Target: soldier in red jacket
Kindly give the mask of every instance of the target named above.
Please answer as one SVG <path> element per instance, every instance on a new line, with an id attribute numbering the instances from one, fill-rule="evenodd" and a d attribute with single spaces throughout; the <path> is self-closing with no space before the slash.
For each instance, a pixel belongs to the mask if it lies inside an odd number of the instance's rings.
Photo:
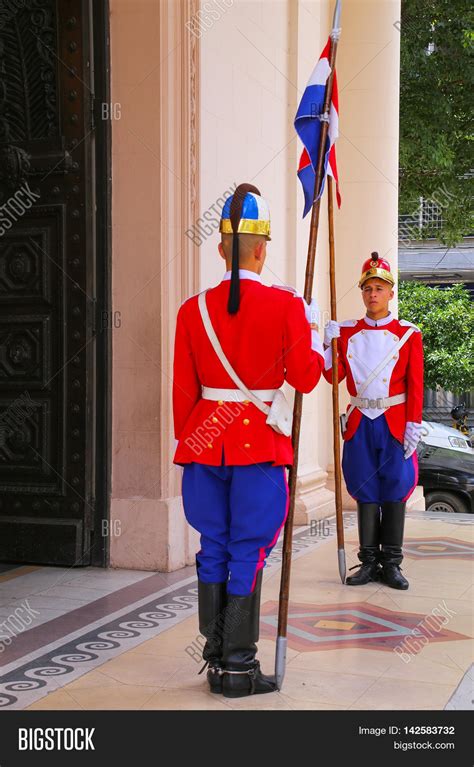
<path id="1" fill-rule="evenodd" d="M 417 327 L 406 321 L 396 319 L 389 311 L 389 302 L 393 297 L 394 280 L 389 263 L 375 253 L 364 263 L 359 284 L 367 313 L 361 320 L 350 320 L 340 323 L 330 321 L 325 332 L 326 361 L 324 375 L 328 382 L 332 381 L 332 353 L 330 347 L 332 338 L 338 338 L 338 381 L 346 379 L 350 400 L 349 411 L 341 418 L 345 428 L 342 467 L 349 494 L 357 500 L 360 550 L 358 556 L 361 562 L 359 573 L 346 579 L 347 585 L 359 585 L 380 579 L 392 588 L 407 589 L 409 584 L 400 571 L 406 502 L 417 484 L 418 468 L 416 449 L 421 433 L 423 394 L 423 350 L 421 333 Z"/>
<path id="2" fill-rule="evenodd" d="M 302 393 L 310 392 L 318 383 L 324 366 L 324 353 L 315 323 L 311 324 L 315 311 L 314 301 L 308 306 L 292 288 L 263 285 L 260 276 L 266 258 L 266 242 L 271 238 L 268 205 L 255 187 L 242 183 L 224 205 L 220 226 L 221 242 L 217 248 L 228 269 L 219 285 L 184 302 L 178 313 L 175 342 L 173 397 L 175 436 L 178 441 L 174 462 L 183 466 L 182 496 L 187 521 L 201 533 L 201 548 L 196 557 L 200 630 L 207 640 L 202 657 L 208 664 L 207 675 L 211 690 L 232 698 L 276 690 L 275 679 L 262 674 L 256 659 L 262 570 L 286 519 L 288 508 L 286 469 L 294 461 L 290 432 L 282 433 L 271 426 L 266 413 L 274 401 L 282 403 L 280 388 L 285 381 Z M 204 322 L 202 299 L 227 362 L 250 392 L 248 397 L 235 383 L 212 344 Z"/>

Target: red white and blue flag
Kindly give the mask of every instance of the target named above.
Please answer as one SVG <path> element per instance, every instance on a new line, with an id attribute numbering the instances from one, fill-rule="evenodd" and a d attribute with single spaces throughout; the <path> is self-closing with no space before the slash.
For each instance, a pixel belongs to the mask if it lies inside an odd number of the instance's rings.
<path id="1" fill-rule="evenodd" d="M 305 203 L 303 218 L 311 210 L 313 203 L 316 171 L 322 123 L 319 118 L 323 110 L 326 83 L 331 71 L 329 63 L 331 41 L 330 37 L 314 69 L 301 99 L 294 122 L 295 128 L 304 145 L 298 169 L 298 175 L 304 191 Z M 324 162 L 324 171 L 319 195 L 315 196 L 315 201 L 323 194 L 327 172 L 333 177 L 336 185 L 336 195 L 338 208 L 341 204 L 341 196 L 339 190 L 335 147 L 335 143 L 338 136 L 338 93 L 336 73 L 334 71 L 332 94 L 329 115 L 329 122 L 326 152 Z"/>

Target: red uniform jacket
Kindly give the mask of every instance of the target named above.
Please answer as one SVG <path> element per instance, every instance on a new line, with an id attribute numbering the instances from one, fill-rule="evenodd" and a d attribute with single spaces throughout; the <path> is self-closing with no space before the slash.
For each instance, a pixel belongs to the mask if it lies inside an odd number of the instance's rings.
<path id="1" fill-rule="evenodd" d="M 211 465 L 243 465 L 269 461 L 276 465 L 293 465 L 292 439 L 278 433 L 266 423 L 266 416 L 252 403 L 214 401 L 201 399 L 201 386 L 236 389 L 213 349 L 204 329 L 198 306 L 198 296 L 193 296 L 182 305 L 178 314 L 175 340 L 173 398 L 175 436 L 178 441 L 173 463 L 182 464 L 193 462 Z M 285 381 L 302 393 L 310 392 L 319 381 L 324 365 L 323 356 L 311 349 L 311 330 L 305 315 L 303 301 L 288 290 L 265 286 L 259 280 L 240 278 L 240 308 L 234 316 L 227 311 L 230 280 L 225 280 L 207 292 L 206 299 L 211 320 L 222 347 L 232 366 L 249 389 L 277 389 Z"/>
<path id="2" fill-rule="evenodd" d="M 385 397 L 406 392 L 407 401 L 384 410 L 375 408 L 360 409 L 356 407 L 349 417 L 344 439 L 349 440 L 357 430 L 363 414 L 374 419 L 384 412 L 391 434 L 402 443 L 407 421 L 421 423 L 423 400 L 423 349 L 421 332 L 417 328 L 399 352 L 391 356 L 389 362 L 376 378 L 360 396 L 371 398 Z M 361 386 L 371 373 L 409 329 L 411 323 L 393 318 L 389 315 L 385 320 L 379 320 L 376 325 L 371 319 L 350 320 L 340 324 L 340 337 L 338 341 L 338 380 L 347 379 L 347 391 L 353 396 L 357 395 Z M 326 351 L 326 368 L 323 374 L 327 381 L 332 382 L 332 370 L 330 366 L 331 350 Z"/>

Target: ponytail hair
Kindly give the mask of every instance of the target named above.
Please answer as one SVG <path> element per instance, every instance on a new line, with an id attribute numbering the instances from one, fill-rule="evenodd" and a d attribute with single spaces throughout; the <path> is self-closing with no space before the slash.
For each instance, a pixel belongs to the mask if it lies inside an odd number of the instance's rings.
<path id="1" fill-rule="evenodd" d="M 242 214 L 242 208 L 245 197 L 249 191 L 260 196 L 260 191 L 253 185 L 246 183 L 242 183 L 236 189 L 233 195 L 230 207 L 230 219 L 232 227 L 233 236 L 232 245 L 232 259 L 230 289 L 228 303 L 228 311 L 231 315 L 237 313 L 240 303 L 240 288 L 239 265 L 239 240 L 238 229 Z"/>

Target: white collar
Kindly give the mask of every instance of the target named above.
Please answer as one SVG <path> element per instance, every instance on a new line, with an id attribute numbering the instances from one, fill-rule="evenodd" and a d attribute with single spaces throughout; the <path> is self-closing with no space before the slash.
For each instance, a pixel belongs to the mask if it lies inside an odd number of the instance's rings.
<path id="1" fill-rule="evenodd" d="M 240 279 L 248 279 L 260 282 L 262 281 L 260 275 L 250 270 L 244 269 L 239 269 L 239 275 Z M 232 274 L 231 269 L 224 274 L 223 280 L 230 280 Z"/>
<path id="2" fill-rule="evenodd" d="M 366 315 L 363 320 L 369 325 L 373 327 L 377 327 L 384 326 L 390 323 L 394 319 L 390 311 L 386 317 L 376 320 L 370 318 Z"/>

